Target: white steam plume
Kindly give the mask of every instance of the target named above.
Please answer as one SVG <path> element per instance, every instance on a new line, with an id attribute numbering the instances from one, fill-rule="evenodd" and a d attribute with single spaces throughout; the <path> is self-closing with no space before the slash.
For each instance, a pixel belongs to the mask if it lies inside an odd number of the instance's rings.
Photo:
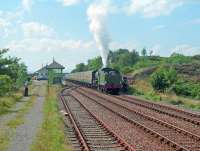
<path id="1" fill-rule="evenodd" d="M 107 16 L 108 16 L 110 9 L 110 4 L 109 0 L 102 0 L 102 1 L 94 3 L 90 5 L 87 11 L 88 18 L 90 22 L 90 24 L 89 26 L 90 30 L 93 34 L 95 40 L 99 49 L 101 54 L 102 60 L 104 67 L 108 66 L 107 65 L 107 59 L 108 57 L 110 40 L 109 35 L 106 28 L 105 21 Z"/>

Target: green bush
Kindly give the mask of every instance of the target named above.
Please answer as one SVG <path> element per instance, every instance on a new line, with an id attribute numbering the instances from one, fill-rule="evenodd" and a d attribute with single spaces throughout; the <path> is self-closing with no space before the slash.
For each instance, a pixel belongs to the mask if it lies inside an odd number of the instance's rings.
<path id="1" fill-rule="evenodd" d="M 11 78 L 7 75 L 0 75 L 0 96 L 2 96 L 6 94 L 11 90 L 12 86 L 12 82 Z"/>
<path id="2" fill-rule="evenodd" d="M 165 70 L 161 69 L 158 70 L 152 74 L 151 78 L 151 82 L 152 86 L 154 89 L 154 90 L 164 92 L 169 86 L 168 79 L 167 79 L 165 74 Z"/>
<path id="3" fill-rule="evenodd" d="M 173 84 L 176 82 L 178 77 L 177 74 L 176 70 L 173 68 L 172 67 L 168 68 L 161 66 L 157 71 L 152 74 L 151 78 L 151 82 L 152 86 L 154 89 L 155 90 L 163 92 L 168 88 L 173 87 Z"/>
<path id="4" fill-rule="evenodd" d="M 175 84 L 174 89 L 173 87 L 174 92 L 178 95 L 189 96 L 193 98 L 200 99 L 200 83 L 195 83 L 183 80 L 178 80 Z"/>
<path id="5" fill-rule="evenodd" d="M 6 49 L 0 49 L 0 96 L 10 93 L 11 90 L 16 90 L 20 88 L 27 79 L 27 68 L 25 64 L 20 62 L 20 59 L 15 57 L 7 56 L 6 53 L 10 50 Z"/>

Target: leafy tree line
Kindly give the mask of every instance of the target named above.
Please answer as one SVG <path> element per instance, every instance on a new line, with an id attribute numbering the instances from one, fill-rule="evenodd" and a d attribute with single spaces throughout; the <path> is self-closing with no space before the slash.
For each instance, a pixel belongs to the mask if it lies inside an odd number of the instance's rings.
<path id="1" fill-rule="evenodd" d="M 72 73 L 77 72 L 79 72 L 91 70 L 95 70 L 99 69 L 103 66 L 102 59 L 101 57 L 97 57 L 93 59 L 89 59 L 87 63 L 88 64 L 81 63 L 76 65 L 76 67 L 73 71 L 72 69 Z"/>
<path id="2" fill-rule="evenodd" d="M 25 64 L 20 62 L 20 59 L 15 57 L 6 56 L 6 53 L 10 50 L 6 49 L 0 49 L 0 96 L 2 96 L 8 94 L 12 91 L 16 90 L 21 87 L 27 78 L 27 68 Z"/>
<path id="3" fill-rule="evenodd" d="M 139 58 L 139 53 L 135 50 L 130 51 L 127 49 L 120 49 L 116 51 L 110 51 L 108 57 L 108 67 L 111 67 L 120 70 L 122 72 L 127 72 L 131 66 L 137 62 Z M 103 66 L 102 62 L 102 58 L 100 56 L 93 59 L 88 60 L 87 64 L 81 63 L 76 65 L 75 69 L 71 72 L 78 72 L 90 70 L 95 70 L 99 69 Z"/>
<path id="4" fill-rule="evenodd" d="M 198 60 L 199 59 L 199 55 L 197 55 L 192 57 L 181 55 L 183 54 L 174 53 L 169 57 L 162 57 L 153 55 L 153 50 L 148 51 L 144 48 L 143 48 L 140 53 L 134 49 L 130 51 L 131 50 L 125 49 L 119 49 L 114 51 L 110 51 L 108 57 L 108 67 L 111 67 L 116 69 L 120 71 L 125 74 L 133 72 L 135 70 L 147 67 L 158 66 L 162 65 L 163 64 L 178 64 L 191 63 L 194 59 Z M 76 65 L 76 68 L 71 72 L 79 72 L 83 71 L 100 69 L 102 66 L 102 61 L 101 57 L 97 57 L 92 59 L 88 60 L 87 64 L 81 63 Z"/>

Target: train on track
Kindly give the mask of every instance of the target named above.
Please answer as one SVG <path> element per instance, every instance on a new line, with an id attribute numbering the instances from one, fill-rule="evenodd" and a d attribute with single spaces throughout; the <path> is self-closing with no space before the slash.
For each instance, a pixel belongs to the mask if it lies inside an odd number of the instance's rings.
<path id="1" fill-rule="evenodd" d="M 117 70 L 110 68 L 102 68 L 102 69 L 91 71 L 79 72 L 67 74 L 65 76 L 63 79 L 63 83 L 65 84 L 65 81 L 70 81 L 74 83 L 80 84 L 88 87 L 95 88 L 99 90 L 107 93 L 118 94 L 119 92 L 123 87 L 123 82 L 124 84 L 123 78 L 120 72 Z"/>

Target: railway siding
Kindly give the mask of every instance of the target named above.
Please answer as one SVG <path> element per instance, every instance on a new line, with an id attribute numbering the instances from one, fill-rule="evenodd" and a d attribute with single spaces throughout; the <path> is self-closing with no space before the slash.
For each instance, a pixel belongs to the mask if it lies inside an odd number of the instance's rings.
<path id="1" fill-rule="evenodd" d="M 127 143 L 116 134 L 110 130 L 110 129 L 104 122 L 99 119 L 88 110 L 87 109 L 79 100 L 65 94 L 64 93 L 63 97 L 61 93 L 61 99 L 69 116 L 74 127 L 75 133 L 76 133 L 80 143 L 81 149 L 86 151 L 93 150 L 106 150 L 115 151 L 126 150 L 135 151 L 135 149 Z"/>
<path id="2" fill-rule="evenodd" d="M 189 132 L 198 137 L 200 137 L 200 126 L 190 122 L 182 119 L 183 118 L 176 118 L 175 115 L 173 116 L 166 114 L 162 112 L 159 112 L 153 109 L 141 105 L 140 102 L 134 103 L 133 104 L 134 100 L 132 101 L 128 100 L 128 101 L 123 99 L 123 97 L 119 96 L 101 95 L 97 92 L 89 89 L 83 88 L 80 89 L 83 90 L 84 90 L 92 94 L 99 95 L 103 98 L 107 100 L 112 100 L 116 103 L 120 104 L 127 108 L 131 110 L 133 109 L 138 112 L 155 118 L 170 124 L 174 126 Z"/>
<path id="3" fill-rule="evenodd" d="M 147 150 L 151 151 L 158 150 L 173 150 L 175 149 L 177 145 L 171 144 L 166 139 L 158 141 L 159 140 L 155 139 L 159 135 L 153 136 L 152 134 L 154 133 L 147 133 L 149 129 L 143 130 L 142 131 L 139 125 L 134 125 L 125 119 L 124 117 L 120 116 L 115 112 L 113 112 L 109 110 L 104 106 L 102 106 L 90 99 L 89 99 L 85 96 L 80 94 L 80 93 L 73 91 L 72 93 L 73 97 L 74 97 L 80 101 L 87 106 L 88 109 L 95 114 L 100 118 L 108 125 L 118 134 L 130 144 L 136 146 L 136 150 Z"/>
<path id="4" fill-rule="evenodd" d="M 194 124 L 200 125 L 200 114 L 196 114 L 188 111 L 182 110 L 184 109 L 179 109 L 174 107 L 162 104 L 155 103 L 143 100 L 144 99 L 140 99 L 134 96 L 123 95 L 125 96 L 120 96 L 120 99 L 128 101 L 131 101 L 133 103 L 137 103 L 139 105 L 147 107 L 145 108 L 150 108 L 159 112 L 162 113 L 178 118 L 180 118 L 186 121 L 190 122 Z"/>
<path id="5" fill-rule="evenodd" d="M 136 101 L 128 96 L 124 95 L 120 96 L 115 96 L 103 94 L 95 90 L 94 90 L 74 85 L 61 93 L 64 101 L 68 107 L 67 115 L 72 114 L 75 123 L 82 137 L 81 140 L 85 140 L 85 146 L 88 146 L 88 151 L 89 150 L 134 150 L 141 151 L 145 150 L 152 151 L 156 150 L 169 151 L 173 150 L 180 151 L 196 151 L 200 150 L 200 141 L 199 130 L 200 128 L 198 122 L 198 114 L 190 113 L 184 113 L 187 111 L 180 111 L 173 108 L 163 106 L 163 113 L 160 106 L 162 104 L 157 105 L 151 104 L 149 105 L 139 101 Z M 91 120 L 86 113 L 93 117 Z M 170 115 L 170 110 L 175 116 Z M 190 117 L 191 120 L 186 120 Z M 110 142 L 113 145 L 108 145 Z M 82 147 L 82 149 L 87 148 L 87 147 Z M 92 122 L 93 120 L 98 122 Z M 102 138 L 108 135 L 108 137 Z M 91 135 L 93 139 L 90 139 Z M 107 140 L 109 143 L 105 143 Z"/>
<path id="6" fill-rule="evenodd" d="M 174 145 L 185 150 L 196 150 L 200 145 L 199 143 L 200 137 L 196 135 L 179 128 L 167 123 L 149 116 L 143 114 L 127 108 L 119 104 L 117 104 L 111 100 L 100 99 L 100 96 L 90 94 L 85 92 L 85 91 L 81 93 L 79 89 L 78 93 L 79 92 L 83 95 L 84 95 L 93 100 L 98 102 L 101 105 L 105 105 L 105 107 L 106 107 L 112 110 L 112 111 L 121 114 L 118 116 L 122 116 L 128 120 L 129 122 L 136 123 L 136 122 L 147 128 L 152 131 L 156 132 L 160 137 L 165 139 L 167 140 Z"/>

